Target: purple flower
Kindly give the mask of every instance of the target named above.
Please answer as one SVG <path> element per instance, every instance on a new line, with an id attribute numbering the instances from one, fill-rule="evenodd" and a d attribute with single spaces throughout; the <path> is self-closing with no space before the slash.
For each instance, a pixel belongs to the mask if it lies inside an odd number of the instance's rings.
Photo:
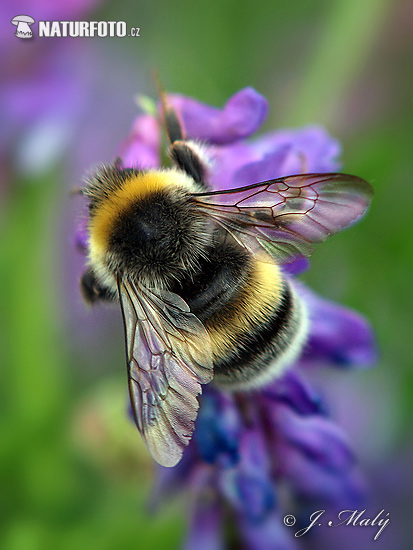
<path id="1" fill-rule="evenodd" d="M 163 499 L 185 489 L 189 490 L 191 502 L 189 524 L 184 549 L 189 550 L 195 548 L 217 550 L 232 546 L 256 550 L 297 548 L 297 539 L 281 519 L 288 513 L 293 514 L 305 525 L 310 512 L 328 506 L 335 514 L 344 507 L 356 508 L 363 502 L 365 487 L 354 455 L 343 432 L 330 417 L 324 400 L 311 386 L 306 378 L 311 366 L 367 366 L 375 360 L 375 347 L 370 327 L 360 315 L 317 296 L 297 282 L 296 289 L 308 305 L 310 324 L 308 342 L 299 360 L 280 378 L 260 389 L 248 392 L 227 393 L 211 385 L 205 387 L 193 439 L 184 453 L 182 461 L 174 468 L 158 467 L 151 503 L 154 508 Z M 334 171 L 339 168 L 340 144 L 323 129 L 315 126 L 299 129 L 272 132 L 253 140 L 247 139 L 259 128 L 267 113 L 267 101 L 250 87 L 234 95 L 221 110 L 182 96 L 170 96 L 182 120 L 188 137 L 204 141 L 212 162 L 208 180 L 213 189 L 225 189 L 296 173 Z M 120 155 L 123 165 L 146 168 L 159 166 L 160 127 L 153 115 L 141 115 L 134 123 L 132 135 L 122 144 Z M 308 268 L 307 260 L 300 259 L 282 268 L 289 278 Z M 79 246 L 85 246 L 81 229 L 77 241 Z"/>

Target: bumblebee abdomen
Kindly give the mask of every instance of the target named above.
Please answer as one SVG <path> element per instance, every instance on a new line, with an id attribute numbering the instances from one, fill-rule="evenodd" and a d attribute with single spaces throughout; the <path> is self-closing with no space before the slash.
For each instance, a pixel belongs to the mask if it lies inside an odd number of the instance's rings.
<path id="1" fill-rule="evenodd" d="M 296 358 L 304 343 L 307 330 L 306 316 L 304 307 L 290 283 L 285 279 L 279 267 L 275 264 L 259 261 L 239 247 L 222 244 L 218 245 L 212 250 L 208 260 L 202 267 L 202 274 L 199 279 L 183 286 L 178 292 L 186 300 L 192 311 L 204 324 L 210 336 L 214 365 L 214 380 L 216 384 L 229 389 L 246 389 L 259 386 L 271 380 Z"/>
<path id="2" fill-rule="evenodd" d="M 215 381 L 219 386 L 234 390 L 244 390 L 262 386 L 278 376 L 295 360 L 302 350 L 307 334 L 307 315 L 304 305 L 297 295 L 291 284 L 284 280 L 278 299 L 270 309 L 266 304 L 252 315 L 251 313 L 241 314 L 235 331 L 230 325 L 226 329 L 214 326 L 210 334 L 212 340 L 219 342 L 214 355 Z M 243 305 L 246 311 L 248 307 L 248 296 Z M 255 302 L 255 307 L 259 307 Z"/>

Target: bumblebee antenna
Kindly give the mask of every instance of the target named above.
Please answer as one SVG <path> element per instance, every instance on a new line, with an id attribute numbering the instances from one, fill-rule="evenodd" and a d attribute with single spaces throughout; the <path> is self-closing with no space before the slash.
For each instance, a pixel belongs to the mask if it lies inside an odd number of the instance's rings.
<path id="1" fill-rule="evenodd" d="M 167 95 L 161 82 L 158 71 L 155 71 L 153 77 L 154 81 L 160 100 L 162 109 L 161 110 L 161 121 L 171 145 L 177 141 L 184 141 L 185 137 L 182 123 L 175 109 L 170 104 L 168 100 Z"/>

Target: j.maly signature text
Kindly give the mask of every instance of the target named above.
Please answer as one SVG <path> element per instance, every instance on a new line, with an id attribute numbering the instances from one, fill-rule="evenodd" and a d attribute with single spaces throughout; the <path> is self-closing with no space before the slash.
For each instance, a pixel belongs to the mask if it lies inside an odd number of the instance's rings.
<path id="1" fill-rule="evenodd" d="M 384 530 L 390 523 L 389 512 L 387 512 L 383 509 L 372 518 L 366 514 L 366 509 L 363 510 L 343 510 L 338 513 L 337 519 L 327 521 L 326 524 L 329 527 L 336 527 L 342 525 L 357 527 L 374 527 L 378 528 L 373 539 L 376 541 Z M 300 537 L 306 534 L 316 525 L 321 526 L 322 524 L 320 520 L 327 510 L 319 510 L 312 513 L 310 517 L 310 521 L 309 525 L 295 533 L 295 537 Z"/>

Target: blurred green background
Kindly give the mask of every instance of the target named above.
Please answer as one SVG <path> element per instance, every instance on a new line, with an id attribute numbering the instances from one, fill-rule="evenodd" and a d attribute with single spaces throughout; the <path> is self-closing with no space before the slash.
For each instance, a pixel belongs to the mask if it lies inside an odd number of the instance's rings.
<path id="1" fill-rule="evenodd" d="M 411 355 L 412 305 L 413 105 L 413 3 L 408 0 L 315 0 L 311 2 L 275 0 L 212 2 L 121 1 L 90 2 L 83 8 L 70 1 L 51 9 L 47 2 L 8 2 L 0 8 L 2 20 L 2 104 L 4 119 L 1 133 L 0 282 L 1 417 L 0 422 L 0 549 L 97 548 L 178 548 L 185 530 L 185 504 L 175 500 L 154 517 L 145 514 L 153 467 L 132 423 L 128 419 L 120 312 L 103 308 L 94 313 L 85 309 L 76 288 L 83 258 L 73 249 L 73 229 L 81 207 L 80 200 L 69 196 L 69 189 L 81 184 L 81 175 L 98 161 L 112 161 L 138 110 L 133 100 L 136 92 L 154 96 L 151 71 L 158 70 L 167 90 L 191 95 L 219 107 L 238 89 L 251 85 L 268 98 L 271 108 L 266 130 L 315 122 L 323 124 L 343 145 L 344 171 L 369 179 L 376 191 L 370 212 L 360 224 L 319 247 L 304 280 L 320 293 L 360 311 L 370 319 L 376 333 L 381 357 L 376 368 L 361 372 L 317 372 L 314 377 L 330 401 L 333 414 L 345 428 L 377 496 L 376 509 L 393 506 L 401 529 L 405 531 L 412 505 L 413 478 L 413 373 Z M 140 38 L 37 39 L 21 42 L 13 34 L 9 19 L 22 11 L 37 19 L 122 20 L 141 29 Z M 383 483 L 386 472 L 401 471 L 401 484 Z M 54 70 L 64 84 L 53 92 Z M 44 75 L 48 77 L 46 90 L 39 83 Z"/>

